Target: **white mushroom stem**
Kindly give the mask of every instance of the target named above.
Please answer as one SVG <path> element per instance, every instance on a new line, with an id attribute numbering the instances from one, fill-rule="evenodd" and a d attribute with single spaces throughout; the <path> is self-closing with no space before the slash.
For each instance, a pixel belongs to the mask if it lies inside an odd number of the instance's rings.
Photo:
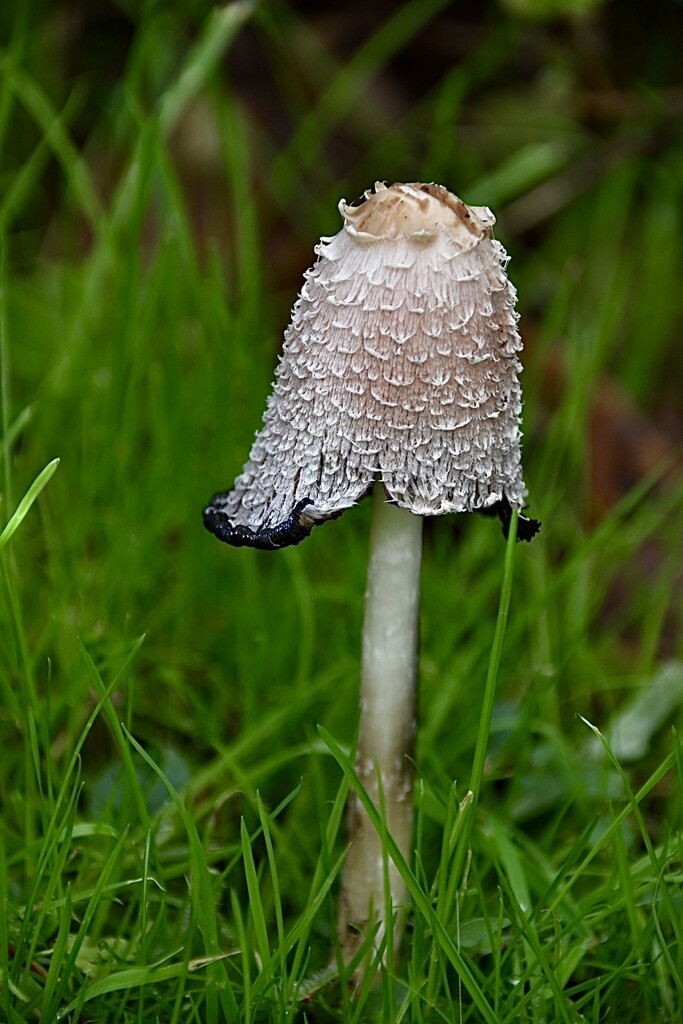
<path id="1" fill-rule="evenodd" d="M 375 484 L 363 631 L 360 724 L 356 764 L 357 775 L 375 804 L 380 810 L 380 779 L 387 827 L 405 858 L 410 861 L 413 818 L 412 765 L 416 720 L 416 697 L 420 571 L 422 543 L 422 518 L 387 501 L 382 484 Z M 376 949 L 387 929 L 386 910 L 385 866 L 387 862 L 392 911 L 394 951 L 400 942 L 406 897 L 404 882 L 382 848 L 381 840 L 356 795 L 352 794 L 347 811 L 350 847 L 343 873 L 338 932 L 344 958 L 347 963 L 358 950 L 368 932 L 379 922 L 374 944 Z"/>

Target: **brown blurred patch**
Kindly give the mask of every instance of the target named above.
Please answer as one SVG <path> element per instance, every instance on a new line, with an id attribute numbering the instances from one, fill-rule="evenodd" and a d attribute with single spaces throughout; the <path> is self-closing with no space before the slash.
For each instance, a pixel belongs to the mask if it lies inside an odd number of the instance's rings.
<path id="1" fill-rule="evenodd" d="M 682 463 L 680 452 L 683 436 L 677 436 L 657 418 L 648 417 L 637 405 L 623 386 L 615 379 L 603 379 L 598 386 L 592 406 L 590 424 L 590 476 L 594 515 L 598 519 L 644 478 L 668 464 L 674 463 L 662 477 L 662 484 L 679 477 Z M 664 406 L 659 412 L 665 415 L 668 411 Z"/>

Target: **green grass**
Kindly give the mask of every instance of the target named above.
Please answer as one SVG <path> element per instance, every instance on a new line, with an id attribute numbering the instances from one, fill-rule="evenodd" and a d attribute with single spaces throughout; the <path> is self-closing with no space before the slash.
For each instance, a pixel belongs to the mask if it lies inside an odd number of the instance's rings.
<path id="1" fill-rule="evenodd" d="M 683 135 L 656 80 L 621 83 L 631 105 L 614 125 L 595 127 L 569 102 L 581 95 L 580 65 L 567 35 L 548 50 L 551 27 L 491 3 L 468 53 L 387 113 L 377 82 L 401 78 L 393 62 L 419 51 L 421 35 L 454 7 L 444 1 L 403 3 L 345 60 L 315 24 L 280 2 L 212 9 L 202 2 L 129 10 L 130 38 L 118 73 L 73 76 L 43 58 L 55 36 L 49 6 L 38 1 L 0 15 L 0 390 L 2 401 L 0 578 L 0 1021 L 152 1022 L 521 1022 L 678 1021 L 683 1000 L 683 757 L 678 735 L 683 705 L 680 530 L 683 491 L 674 442 L 621 472 L 619 494 L 600 509 L 591 470 L 596 438 L 592 409 L 608 383 L 662 434 L 681 405 L 680 290 Z M 424 552 L 420 719 L 417 753 L 415 859 L 399 865 L 413 904 L 401 958 L 354 995 L 335 953 L 336 898 L 344 850 L 343 812 L 348 789 L 360 787 L 351 767 L 369 508 L 362 505 L 279 555 L 223 548 L 201 528 L 200 509 L 240 470 L 263 409 L 286 316 L 318 235 L 337 231 L 337 199 L 353 199 L 375 180 L 440 180 L 471 202 L 494 205 L 519 292 L 525 338 L 525 464 L 532 511 L 545 525 L 532 545 L 508 549 L 493 521 L 472 516 L 429 523 Z M 292 128 L 285 143 L 235 83 L 255 51 L 277 88 L 278 116 Z M 675 37 L 661 30 L 643 50 L 643 66 L 666 67 Z M 526 46 L 544 54 L 536 74 L 520 78 L 516 57 Z"/>

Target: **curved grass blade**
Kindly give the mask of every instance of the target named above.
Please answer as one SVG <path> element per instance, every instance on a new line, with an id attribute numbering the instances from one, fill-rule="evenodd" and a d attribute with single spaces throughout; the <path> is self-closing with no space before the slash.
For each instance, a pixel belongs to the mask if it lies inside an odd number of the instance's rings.
<path id="1" fill-rule="evenodd" d="M 41 492 L 54 474 L 59 463 L 59 458 L 54 458 L 41 472 L 31 485 L 17 507 L 15 511 L 0 534 L 0 551 L 7 544 L 20 525 Z"/>

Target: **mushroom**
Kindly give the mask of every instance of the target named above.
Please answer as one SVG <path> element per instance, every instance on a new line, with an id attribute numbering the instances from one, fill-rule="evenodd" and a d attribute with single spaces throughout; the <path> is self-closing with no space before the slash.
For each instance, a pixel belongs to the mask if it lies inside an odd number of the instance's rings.
<path id="1" fill-rule="evenodd" d="M 417 631 L 423 516 L 477 511 L 500 515 L 506 537 L 513 509 L 522 509 L 526 495 L 520 460 L 520 338 L 517 328 L 516 293 L 506 276 L 507 254 L 490 235 L 495 219 L 488 207 L 470 207 L 440 185 L 413 183 L 376 186 L 357 207 L 340 201 L 343 226 L 337 235 L 322 238 L 285 335 L 274 388 L 248 461 L 231 491 L 216 495 L 203 511 L 204 525 L 226 544 L 272 550 L 301 542 L 315 526 L 333 519 L 374 490 L 362 650 L 360 722 L 356 761 L 358 777 L 378 807 L 381 793 L 387 828 L 407 860 L 410 856 L 412 825 L 412 756 L 416 719 Z M 381 841 L 355 794 L 347 811 L 350 845 L 343 874 L 339 924 L 342 952 L 348 963 L 372 928 L 376 948 L 387 930 L 384 867 Z M 399 939 L 406 892 L 394 864 L 388 866 L 395 946 Z M 541 524 L 519 515 L 517 538 L 529 541 Z"/>

